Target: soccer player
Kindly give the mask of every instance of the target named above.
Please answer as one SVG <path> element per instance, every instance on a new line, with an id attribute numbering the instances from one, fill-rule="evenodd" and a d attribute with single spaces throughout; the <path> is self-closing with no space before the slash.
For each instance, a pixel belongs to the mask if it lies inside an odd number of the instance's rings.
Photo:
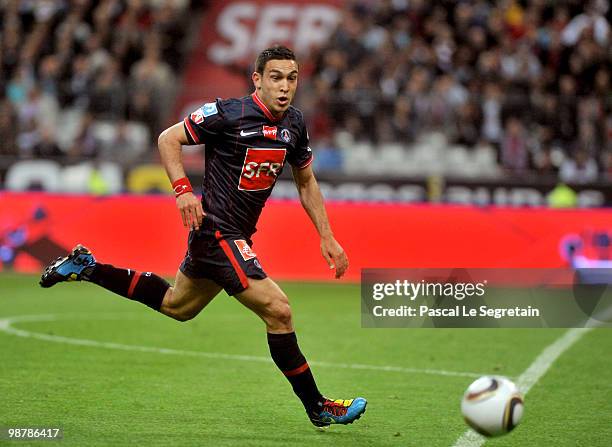
<path id="1" fill-rule="evenodd" d="M 127 298 L 138 301 L 179 321 L 191 320 L 223 289 L 260 317 L 266 325 L 269 348 L 274 362 L 287 378 L 304 407 L 312 423 L 317 426 L 352 423 L 365 411 L 367 402 L 364 398 L 332 400 L 321 396 L 307 362 L 298 345 L 288 298 L 276 283 L 268 277 L 252 247 L 251 237 L 263 207 L 286 163 L 290 164 L 302 205 L 319 233 L 322 254 L 337 278 L 343 277 L 348 265 L 347 255 L 333 236 L 319 188 L 311 167 L 313 158 L 303 117 L 299 110 L 290 105 L 296 91 L 299 69 L 294 53 L 286 47 L 276 46 L 260 52 L 252 78 L 256 92 L 238 99 L 219 100 L 205 104 L 181 122 L 165 130 L 159 137 L 158 144 L 162 162 L 173 185 L 178 209 L 185 227 L 190 228 L 187 253 L 178 270 L 174 286 L 151 272 L 142 273 L 98 262 L 87 248 L 78 244 L 68 256 L 60 258 L 46 268 L 39 283 L 43 287 L 50 287 L 61 281 L 89 281 Z M 205 173 L 201 202 L 193 193 L 182 164 L 181 145 L 205 144 Z"/>

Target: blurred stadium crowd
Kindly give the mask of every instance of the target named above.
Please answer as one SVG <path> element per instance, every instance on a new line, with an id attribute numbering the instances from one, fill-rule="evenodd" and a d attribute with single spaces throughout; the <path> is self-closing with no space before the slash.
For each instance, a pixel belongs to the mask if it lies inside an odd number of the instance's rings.
<path id="1" fill-rule="evenodd" d="M 305 112 L 321 170 L 412 176 L 435 173 L 479 178 L 550 177 L 577 184 L 612 179 L 612 105 L 611 74 L 612 50 L 608 0 L 529 0 L 467 1 L 383 0 L 345 2 L 339 25 L 327 44 L 302 60 L 303 74 L 297 104 Z M 168 123 L 187 46 L 186 29 L 193 6 L 204 7 L 206 2 L 183 0 L 0 0 L 2 18 L 0 48 L 0 161 L 35 158 L 70 160 L 111 160 L 125 164 L 152 159 L 158 132 Z"/>
<path id="2" fill-rule="evenodd" d="M 173 100 L 177 73 L 183 59 L 184 22 L 187 1 L 101 0 L 3 0 L 1 10 L 0 83 L 2 94 L 0 104 L 0 155 L 19 158 L 42 157 L 62 157 L 66 159 L 100 158 L 128 162 L 136 159 L 151 148 Z"/>
<path id="3" fill-rule="evenodd" d="M 331 40 L 317 53 L 312 81 L 299 98 L 310 119 L 311 133 L 319 138 L 325 154 L 330 147 L 357 147 L 361 163 L 376 167 L 377 158 L 405 170 L 411 168 L 400 162 L 400 151 L 392 149 L 400 142 L 409 146 L 412 165 L 427 172 L 447 158 L 451 174 L 464 168 L 493 175 L 499 162 L 505 175 L 524 175 L 529 171 L 542 175 L 560 175 L 564 181 L 580 183 L 594 181 L 602 174 L 612 175 L 612 94 L 610 76 L 612 49 L 607 0 L 586 1 L 502 0 L 494 2 L 482 0 L 466 1 L 387 0 L 378 2 L 351 2 L 345 7 L 341 21 Z M 440 134 L 427 144 L 422 136 Z M 441 148 L 436 158 L 427 155 Z M 333 160 L 333 150 L 327 156 Z"/>

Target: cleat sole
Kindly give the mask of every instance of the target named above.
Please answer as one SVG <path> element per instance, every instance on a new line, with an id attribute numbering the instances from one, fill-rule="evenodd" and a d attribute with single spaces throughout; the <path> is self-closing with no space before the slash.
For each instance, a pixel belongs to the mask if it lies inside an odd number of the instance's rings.
<path id="1" fill-rule="evenodd" d="M 80 255 L 91 255 L 91 251 L 80 244 L 77 244 L 67 256 L 57 258 L 56 260 L 45 268 L 39 282 L 39 285 L 44 288 L 49 288 L 60 282 L 66 282 L 79 281 L 81 277 L 76 273 L 72 273 L 67 276 L 63 276 L 55 270 L 63 263 Z"/>

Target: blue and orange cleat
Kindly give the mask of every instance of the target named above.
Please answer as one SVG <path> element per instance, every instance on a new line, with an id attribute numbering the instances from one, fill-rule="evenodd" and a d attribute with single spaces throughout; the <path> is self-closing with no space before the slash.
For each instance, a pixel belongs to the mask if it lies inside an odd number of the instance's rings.
<path id="1" fill-rule="evenodd" d="M 361 397 L 356 397 L 358 398 L 345 400 L 341 399 L 333 400 L 325 398 L 320 402 L 318 408 L 309 414 L 310 419 L 313 424 L 318 427 L 325 427 L 334 424 L 350 424 L 361 417 L 366 410 L 367 400 Z"/>
<path id="2" fill-rule="evenodd" d="M 46 288 L 50 287 L 59 282 L 70 281 L 80 281 L 87 278 L 96 262 L 95 258 L 89 249 L 79 244 L 72 251 L 68 256 L 58 258 L 51 264 L 46 267 L 42 275 L 39 283 L 41 287 Z"/>

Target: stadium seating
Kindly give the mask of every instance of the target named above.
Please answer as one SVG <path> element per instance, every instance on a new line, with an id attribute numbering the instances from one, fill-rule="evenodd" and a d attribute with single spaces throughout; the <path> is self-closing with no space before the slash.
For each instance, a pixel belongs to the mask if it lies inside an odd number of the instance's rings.
<path id="1" fill-rule="evenodd" d="M 5 186 L 6 189 L 15 191 L 42 190 L 52 192 L 58 192 L 61 188 L 61 182 L 60 173 L 62 168 L 59 163 L 49 160 L 25 160 L 16 162 L 12 164 L 6 175 Z"/>

